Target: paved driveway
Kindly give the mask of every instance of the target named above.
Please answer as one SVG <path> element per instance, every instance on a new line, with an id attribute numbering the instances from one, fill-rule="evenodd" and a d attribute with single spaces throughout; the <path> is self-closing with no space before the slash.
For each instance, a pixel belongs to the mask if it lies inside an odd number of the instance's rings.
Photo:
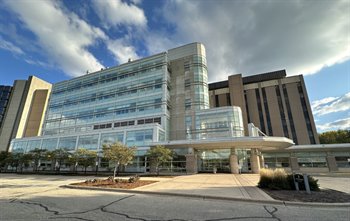
<path id="1" fill-rule="evenodd" d="M 239 220 L 246 221 L 250 220 L 283 221 L 307 220 L 328 221 L 326 220 L 348 221 L 350 217 L 349 208 L 339 207 L 311 207 L 263 203 L 255 203 L 249 202 L 196 199 L 184 197 L 176 197 L 97 191 L 83 190 L 60 188 L 61 185 L 86 179 L 82 177 L 44 176 L 37 176 L 6 174 L 0 174 L 0 221 L 45 221 L 50 220 L 65 221 L 69 220 L 76 221 L 80 220 L 89 221 L 113 221 L 117 220 L 136 221 L 212 221 Z M 178 177 L 172 180 L 176 182 L 184 181 L 186 185 L 194 187 L 202 185 L 202 189 L 209 189 L 213 184 L 219 188 L 232 189 L 222 178 L 228 179 L 229 175 L 211 175 L 199 174 L 201 175 Z M 256 178 L 242 175 L 246 182 L 253 182 Z M 162 179 L 158 180 L 169 181 L 171 179 Z M 198 182 L 205 179 L 205 182 Z M 238 183 L 240 178 L 236 178 Z"/>
<path id="2" fill-rule="evenodd" d="M 165 192 L 185 194 L 192 194 L 208 196 L 214 196 L 249 199 L 270 200 L 274 200 L 260 189 L 256 187 L 259 180 L 259 175 L 255 174 L 242 174 L 238 175 L 230 174 L 195 174 L 197 175 L 182 176 L 176 177 L 172 179 L 166 180 L 150 185 L 140 187 L 134 190 L 150 191 L 155 192 Z"/>
<path id="3" fill-rule="evenodd" d="M 350 177 L 327 177 L 323 176 L 317 177 L 318 176 L 314 177 L 319 180 L 320 187 L 326 189 L 332 189 L 350 194 Z"/>

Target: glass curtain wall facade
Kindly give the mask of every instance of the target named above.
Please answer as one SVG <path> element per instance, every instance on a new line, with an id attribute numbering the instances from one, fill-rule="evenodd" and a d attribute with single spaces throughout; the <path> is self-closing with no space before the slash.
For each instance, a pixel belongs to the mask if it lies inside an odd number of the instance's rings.
<path id="1" fill-rule="evenodd" d="M 168 111 L 169 89 L 168 84 L 170 80 L 166 52 L 146 58 L 131 62 L 112 68 L 105 69 L 98 72 L 55 84 L 52 91 L 41 137 L 13 140 L 12 145 L 12 152 L 27 152 L 36 148 L 43 148 L 51 150 L 60 148 L 72 151 L 81 148 L 92 150 L 100 150 L 103 144 L 113 143 L 117 141 L 124 143 L 129 146 L 146 147 L 149 142 L 164 141 L 167 137 L 166 129 L 170 117 Z"/>
<path id="2" fill-rule="evenodd" d="M 137 157 L 131 166 L 134 171 L 146 170 L 145 154 L 151 143 L 175 140 L 212 139 L 226 137 L 236 137 L 244 135 L 242 115 L 240 107 L 226 107 L 209 109 L 208 84 L 208 78 L 205 49 L 201 43 L 193 43 L 142 59 L 126 63 L 116 67 L 106 69 L 69 80 L 54 84 L 46 113 L 44 124 L 41 137 L 33 137 L 13 140 L 11 146 L 12 152 L 28 152 L 36 148 L 52 150 L 57 149 L 64 149 L 71 151 L 83 148 L 100 152 L 104 144 L 110 144 L 118 141 L 130 146 L 137 146 Z M 185 151 L 177 150 L 177 156 L 170 165 L 172 171 L 182 171 L 185 166 L 185 155 L 187 151 L 185 146 Z"/>
<path id="3" fill-rule="evenodd" d="M 11 86 L 2 86 L 1 84 L 0 89 L 0 128 L 2 127 L 2 123 L 5 116 L 5 112 L 7 108 L 10 98 L 10 96 L 12 88 Z"/>

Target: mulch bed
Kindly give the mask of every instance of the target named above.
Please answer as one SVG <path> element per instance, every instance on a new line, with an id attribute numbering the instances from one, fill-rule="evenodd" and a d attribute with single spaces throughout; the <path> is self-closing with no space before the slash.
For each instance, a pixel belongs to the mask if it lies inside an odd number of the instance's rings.
<path id="1" fill-rule="evenodd" d="M 277 200 L 287 201 L 302 202 L 310 202 L 331 203 L 349 203 L 350 201 L 350 194 L 330 189 L 322 189 L 319 191 L 311 191 L 311 194 L 307 194 L 306 191 L 302 191 L 286 190 L 277 190 L 261 189 L 263 190 L 269 195 L 273 198 Z"/>
<path id="2" fill-rule="evenodd" d="M 126 182 L 113 182 L 109 180 L 104 180 L 96 183 L 86 182 L 77 183 L 73 183 L 70 185 L 85 186 L 89 186 L 105 188 L 115 188 L 128 189 L 132 189 L 146 185 L 148 185 L 159 181 L 148 181 L 140 180 L 136 182 L 132 183 Z"/>

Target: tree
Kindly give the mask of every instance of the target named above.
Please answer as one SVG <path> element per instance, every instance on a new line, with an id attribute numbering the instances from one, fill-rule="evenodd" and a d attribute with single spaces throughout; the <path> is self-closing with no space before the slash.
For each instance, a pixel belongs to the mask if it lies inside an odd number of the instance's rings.
<path id="1" fill-rule="evenodd" d="M 159 175 L 159 167 L 164 163 L 168 161 L 172 160 L 173 155 L 173 151 L 169 149 L 164 147 L 165 146 L 159 146 L 159 145 L 157 146 L 152 148 L 148 150 L 146 155 L 150 158 L 151 162 L 155 164 L 157 175 Z"/>
<path id="2" fill-rule="evenodd" d="M 319 134 L 320 143 L 322 144 L 326 144 L 343 143 L 350 143 L 350 130 L 338 130 L 336 131 L 330 131 Z"/>
<path id="3" fill-rule="evenodd" d="M 6 172 L 7 162 L 8 158 L 10 157 L 11 153 L 6 151 L 1 151 L 0 154 L 0 172 L 2 167 L 3 169 L 3 166 Z"/>
<path id="4" fill-rule="evenodd" d="M 77 167 L 79 163 L 79 155 L 75 152 L 70 154 L 69 153 L 68 159 L 67 159 L 70 165 L 73 165 L 73 172 L 76 172 L 77 171 Z"/>
<path id="5" fill-rule="evenodd" d="M 32 158 L 34 162 L 33 171 L 36 172 L 38 171 L 39 164 L 41 159 L 43 159 L 45 156 L 45 154 L 47 150 L 45 149 L 41 149 L 35 148 L 35 149 L 30 151 L 29 154 L 31 154 Z"/>
<path id="6" fill-rule="evenodd" d="M 131 163 L 135 155 L 136 148 L 134 147 L 130 148 L 123 144 L 119 142 L 117 142 L 113 144 L 103 145 L 103 156 L 110 161 L 114 162 L 115 168 L 114 166 L 113 180 L 115 180 L 117 169 L 119 175 L 119 166 L 121 165 L 126 166 L 130 163 Z"/>
<path id="7" fill-rule="evenodd" d="M 20 163 L 20 160 L 22 153 L 16 153 L 10 152 L 8 157 L 6 159 L 6 164 L 11 166 L 12 168 L 14 167 L 16 168 L 15 172 L 17 172 L 18 167 Z"/>
<path id="8" fill-rule="evenodd" d="M 61 166 L 64 161 L 64 160 L 68 159 L 69 153 L 67 150 L 63 149 L 55 149 L 57 150 L 49 151 L 46 154 L 46 159 L 51 160 L 52 164 L 53 165 L 55 166 L 55 170 L 59 172 L 60 172 L 60 170 Z"/>
<path id="9" fill-rule="evenodd" d="M 26 168 L 32 160 L 32 155 L 28 153 L 18 153 L 16 156 L 16 157 L 18 161 L 18 165 L 20 166 L 21 172 L 23 172 L 23 168 Z M 17 172 L 17 168 L 16 166 L 16 170 Z"/>
<path id="10" fill-rule="evenodd" d="M 92 166 L 95 164 L 95 161 L 97 157 L 97 153 L 94 151 L 88 150 L 83 148 L 76 150 L 75 155 L 76 155 L 78 160 L 78 164 L 82 166 L 84 168 L 84 172 L 86 173 L 87 167 Z"/>

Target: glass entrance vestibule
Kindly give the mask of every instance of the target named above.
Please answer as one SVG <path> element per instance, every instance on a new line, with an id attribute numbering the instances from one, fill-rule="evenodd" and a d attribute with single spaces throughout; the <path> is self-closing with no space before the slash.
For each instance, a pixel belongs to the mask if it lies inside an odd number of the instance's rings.
<path id="1" fill-rule="evenodd" d="M 232 173 L 231 168 L 230 159 L 233 150 L 229 149 L 214 149 L 210 150 L 196 150 L 197 158 L 198 172 L 211 173 L 213 172 L 218 173 Z M 238 172 L 241 173 L 251 173 L 252 171 L 250 155 L 251 155 L 251 149 L 234 149 L 235 153 L 233 154 L 237 156 Z"/>

